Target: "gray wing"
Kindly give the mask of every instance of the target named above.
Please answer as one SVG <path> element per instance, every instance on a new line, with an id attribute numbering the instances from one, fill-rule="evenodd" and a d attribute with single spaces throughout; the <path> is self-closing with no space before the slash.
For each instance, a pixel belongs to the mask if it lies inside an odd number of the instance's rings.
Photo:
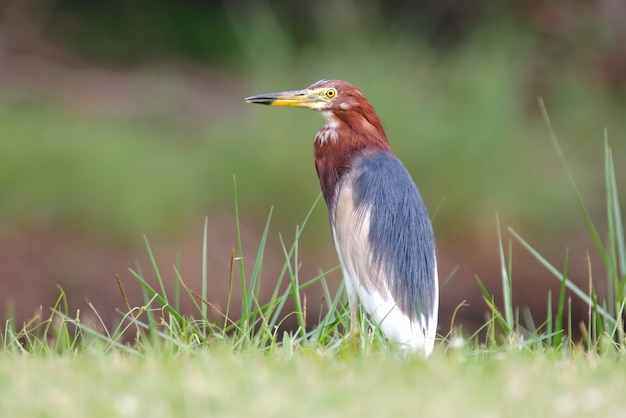
<path id="1" fill-rule="evenodd" d="M 368 151 L 358 158 L 350 173 L 346 175 L 341 186 L 337 204 L 334 235 L 344 268 L 371 295 L 378 295 L 384 300 L 391 298 L 400 311 L 412 321 L 427 322 L 423 325 L 429 330 L 437 318 L 438 292 L 435 240 L 427 211 L 416 186 L 407 170 L 393 154 L 382 150 L 372 152 Z"/>

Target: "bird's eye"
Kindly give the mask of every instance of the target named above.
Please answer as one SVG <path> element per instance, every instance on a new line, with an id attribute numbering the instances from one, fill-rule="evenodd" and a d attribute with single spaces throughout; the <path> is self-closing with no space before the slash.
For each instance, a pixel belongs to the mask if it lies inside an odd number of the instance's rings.
<path id="1" fill-rule="evenodd" d="M 335 89 L 328 89 L 325 94 L 327 98 L 331 98 L 335 97 L 337 92 L 336 91 Z"/>

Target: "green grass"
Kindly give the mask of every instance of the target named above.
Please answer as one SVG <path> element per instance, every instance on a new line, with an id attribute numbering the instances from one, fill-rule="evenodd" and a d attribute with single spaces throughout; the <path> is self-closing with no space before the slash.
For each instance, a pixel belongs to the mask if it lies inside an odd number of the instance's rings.
<path id="1" fill-rule="evenodd" d="M 243 261 L 250 254 L 244 254 L 241 238 L 237 189 L 235 182 L 235 226 L 238 239 L 232 253 L 226 309 L 222 312 L 207 300 L 210 293 L 207 258 L 208 218 L 205 222 L 202 246 L 201 290 L 188 287 L 177 266 L 172 266 L 177 280 L 173 293 L 168 294 L 159 265 L 146 238 L 145 240 L 155 283 L 150 283 L 140 265 L 130 271 L 143 291 L 144 302 L 143 306 L 131 307 L 122 282 L 118 279 L 120 294 L 128 309 L 113 330 L 102 323 L 95 327 L 81 322 L 79 313 L 71 317 L 62 293 L 50 317 L 44 320 L 39 318 L 19 329 L 9 319 L 1 340 L 6 350 L 14 352 L 49 352 L 78 349 L 92 340 L 109 348 L 135 353 L 145 346 L 161 343 L 180 349 L 227 341 L 240 350 L 252 348 L 264 352 L 286 347 L 291 350 L 314 348 L 328 354 L 342 352 L 348 342 L 352 351 L 364 354 L 371 350 L 396 352 L 395 347 L 387 344 L 375 324 L 370 324 L 365 316 L 360 318 L 361 334 L 347 342 L 346 331 L 349 327 L 342 287 L 333 295 L 326 282 L 327 271 L 309 279 L 300 278 L 299 242 L 302 233 L 319 201 L 319 197 L 295 232 L 292 242 L 281 236 L 284 264 L 278 276 L 269 284 L 262 283 L 264 256 L 273 210 L 269 213 L 251 269 L 247 271 Z M 624 309 L 626 305 L 626 250 L 613 157 L 606 137 L 604 146 L 605 154 L 606 214 L 608 229 L 606 242 L 602 241 L 578 189 L 544 108 L 544 114 L 558 158 L 568 179 L 587 228 L 606 270 L 606 278 L 588 276 L 589 288 L 584 290 L 569 279 L 567 260 L 562 269 L 556 268 L 513 229 L 509 228 L 508 252 L 504 251 L 503 236 L 499 222 L 496 226 L 500 245 L 499 250 L 502 281 L 503 306 L 499 308 L 490 292 L 478 279 L 486 304 L 492 315 L 480 331 L 487 331 L 484 341 L 477 335 L 459 337 L 467 339 L 465 346 L 477 351 L 497 351 L 502 348 L 559 350 L 567 354 L 579 344 L 573 340 L 571 312 L 565 302 L 565 288 L 589 307 L 588 321 L 581 327 L 585 338 L 582 345 L 587 351 L 624 353 L 626 346 L 623 323 Z M 511 240 L 517 241 L 561 282 L 557 306 L 553 307 L 548 293 L 548 316 L 544 320 L 535 318 L 513 306 L 512 282 L 513 278 Z M 315 285 L 321 286 L 324 293 L 323 306 L 316 321 L 307 317 L 306 289 Z M 186 317 L 180 312 L 181 300 L 188 297 L 196 309 L 196 317 Z M 285 333 L 280 327 L 287 315 L 296 317 L 297 329 Z M 457 338 L 457 332 L 454 328 L 442 334 L 442 346 L 444 351 L 449 338 Z M 241 294 L 241 309 L 230 305 L 234 289 Z M 268 286 L 274 289 L 268 300 L 262 300 L 261 289 Z M 291 301 L 294 307 L 293 312 L 286 312 L 285 307 Z M 125 345 L 132 334 L 133 345 Z"/>
<path id="2" fill-rule="evenodd" d="M 462 415 L 466 417 L 512 416 L 520 417 L 559 416 L 587 417 L 620 416 L 626 404 L 623 395 L 623 360 L 577 354 L 565 360 L 558 354 L 538 352 L 474 357 L 466 352 L 447 355 L 437 354 L 427 361 L 416 358 L 403 362 L 384 356 L 329 358 L 310 352 L 289 355 L 283 351 L 262 356 L 253 350 L 234 353 L 228 345 L 196 352 L 175 355 L 158 350 L 137 357 L 91 350 L 74 356 L 26 356 L 0 355 L 0 404 L 6 416 L 41 417 L 125 417 L 146 416 L 165 417 L 222 416 L 226 417 L 259 416 L 340 417 L 421 416 L 446 417 Z"/>
<path id="3" fill-rule="evenodd" d="M 156 283 L 148 283 L 139 267 L 132 272 L 144 291 L 144 305 L 129 306 L 114 330 L 82 323 L 80 313 L 69 315 L 62 293 L 52 315 L 34 320 L 21 329 L 9 321 L 0 337 L 0 406 L 8 416 L 118 417 L 129 416 L 394 416 L 574 416 L 578 417 L 619 416 L 626 404 L 621 390 L 626 349 L 623 325 L 625 252 L 618 195 L 611 150 L 605 142 L 605 174 L 608 227 L 607 241 L 596 240 L 607 267 L 606 283 L 613 290 L 603 294 L 579 290 L 567 277 L 567 265 L 558 271 L 514 231 L 507 231 L 561 280 L 561 297 L 546 319 L 521 317 L 519 308 L 512 305 L 511 284 L 514 272 L 506 244 L 500 247 L 504 306 L 497 307 L 487 288 L 482 289 L 493 318 L 484 324 L 485 336 L 458 335 L 458 329 L 442 335 L 432 357 L 406 356 L 387 343 L 375 325 L 361 315 L 359 339 L 347 339 L 348 319 L 342 290 L 332 295 L 325 283 L 325 272 L 309 281 L 299 277 L 299 240 L 315 205 L 296 229 L 293 239 L 282 238 L 285 260 L 281 274 L 273 283 L 275 290 L 267 302 L 260 299 L 264 250 L 272 215 L 271 211 L 256 254 L 244 254 L 239 244 L 232 256 L 231 292 L 238 287 L 242 295 L 241 307 L 228 304 L 225 313 L 205 302 L 208 293 L 207 260 L 203 257 L 202 289 L 188 289 L 176 266 L 172 266 L 179 280 L 176 292 L 167 295 L 157 262 L 147 244 Z M 571 340 L 571 318 L 562 294 L 566 286 L 591 306 L 583 342 Z M 306 317 L 305 289 L 313 284 L 324 287 L 326 304 L 318 321 Z M 591 235 L 599 236 L 572 179 L 572 187 Z M 187 318 L 177 311 L 183 297 L 195 302 L 196 315 Z M 286 315 L 296 315 L 298 328 L 289 332 L 280 329 L 280 320 Z M 256 259 L 251 272 L 240 260 L 251 255 Z M 287 301 L 294 301 L 295 312 L 284 311 Z M 572 178 L 565 160 L 561 159 L 565 173 Z M 553 134 L 553 142 L 560 157 L 559 144 Z M 598 277 L 593 289 L 604 287 Z M 498 225 L 499 241 L 506 239 Z M 202 246 L 206 253 L 206 225 Z"/>
<path id="4" fill-rule="evenodd" d="M 543 115 L 550 132 L 551 141 L 578 207 L 602 265 L 592 265 L 589 253 L 587 253 L 588 268 L 587 275 L 587 287 L 583 289 L 568 277 L 568 253 L 566 253 L 564 266 L 560 269 L 552 264 L 513 228 L 507 227 L 510 236 L 508 250 L 505 254 L 499 220 L 497 226 L 502 283 L 503 308 L 497 307 L 493 296 L 478 278 L 478 283 L 491 313 L 492 320 L 486 324 L 488 342 L 497 346 L 496 331 L 508 339 L 509 344 L 545 346 L 568 351 L 578 343 L 572 337 L 572 327 L 579 326 L 583 336 L 582 345 L 591 351 L 623 353 L 626 348 L 624 328 L 624 311 L 626 304 L 626 247 L 624 243 L 625 232 L 623 228 L 619 194 L 616 182 L 613 154 L 605 130 L 604 152 L 605 156 L 604 173 L 605 180 L 606 222 L 608 231 L 601 236 L 584 201 L 553 129 L 545 106 L 541 102 Z M 551 295 L 547 294 L 547 317 L 537 322 L 530 311 L 519 311 L 518 307 L 514 316 L 512 286 L 512 238 L 526 250 L 560 282 L 560 287 L 557 305 L 553 307 Z M 571 315 L 571 297 L 581 299 L 588 308 L 587 322 L 573 325 Z M 605 276 L 594 275 L 593 271 L 606 270 Z M 566 288 L 572 294 L 566 303 Z"/>

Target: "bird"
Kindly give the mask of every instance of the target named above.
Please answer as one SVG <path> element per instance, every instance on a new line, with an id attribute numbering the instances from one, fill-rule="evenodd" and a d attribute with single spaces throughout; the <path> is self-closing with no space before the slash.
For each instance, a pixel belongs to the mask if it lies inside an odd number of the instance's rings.
<path id="1" fill-rule="evenodd" d="M 275 106 L 291 106 L 308 108 L 320 112 L 326 122 L 314 138 L 315 165 L 324 199 L 327 206 L 332 236 L 343 274 L 350 314 L 350 335 L 358 334 L 358 316 L 359 302 L 390 343 L 396 344 L 405 352 L 420 352 L 427 357 L 433 352 L 438 318 L 439 294 L 436 243 L 429 215 L 418 189 L 408 171 L 391 149 L 381 122 L 373 107 L 363 94 L 350 83 L 340 80 L 321 80 L 304 89 L 262 94 L 245 98 L 245 102 Z"/>

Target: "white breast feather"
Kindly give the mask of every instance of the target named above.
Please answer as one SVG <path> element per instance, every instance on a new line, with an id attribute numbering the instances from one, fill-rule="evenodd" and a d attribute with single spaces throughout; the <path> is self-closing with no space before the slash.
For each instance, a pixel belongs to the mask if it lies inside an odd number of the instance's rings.
<path id="1" fill-rule="evenodd" d="M 333 128 L 332 128 L 325 126 L 318 134 L 316 138 L 320 145 L 324 145 L 329 140 L 333 143 L 337 142 L 338 136 L 337 131 Z"/>

